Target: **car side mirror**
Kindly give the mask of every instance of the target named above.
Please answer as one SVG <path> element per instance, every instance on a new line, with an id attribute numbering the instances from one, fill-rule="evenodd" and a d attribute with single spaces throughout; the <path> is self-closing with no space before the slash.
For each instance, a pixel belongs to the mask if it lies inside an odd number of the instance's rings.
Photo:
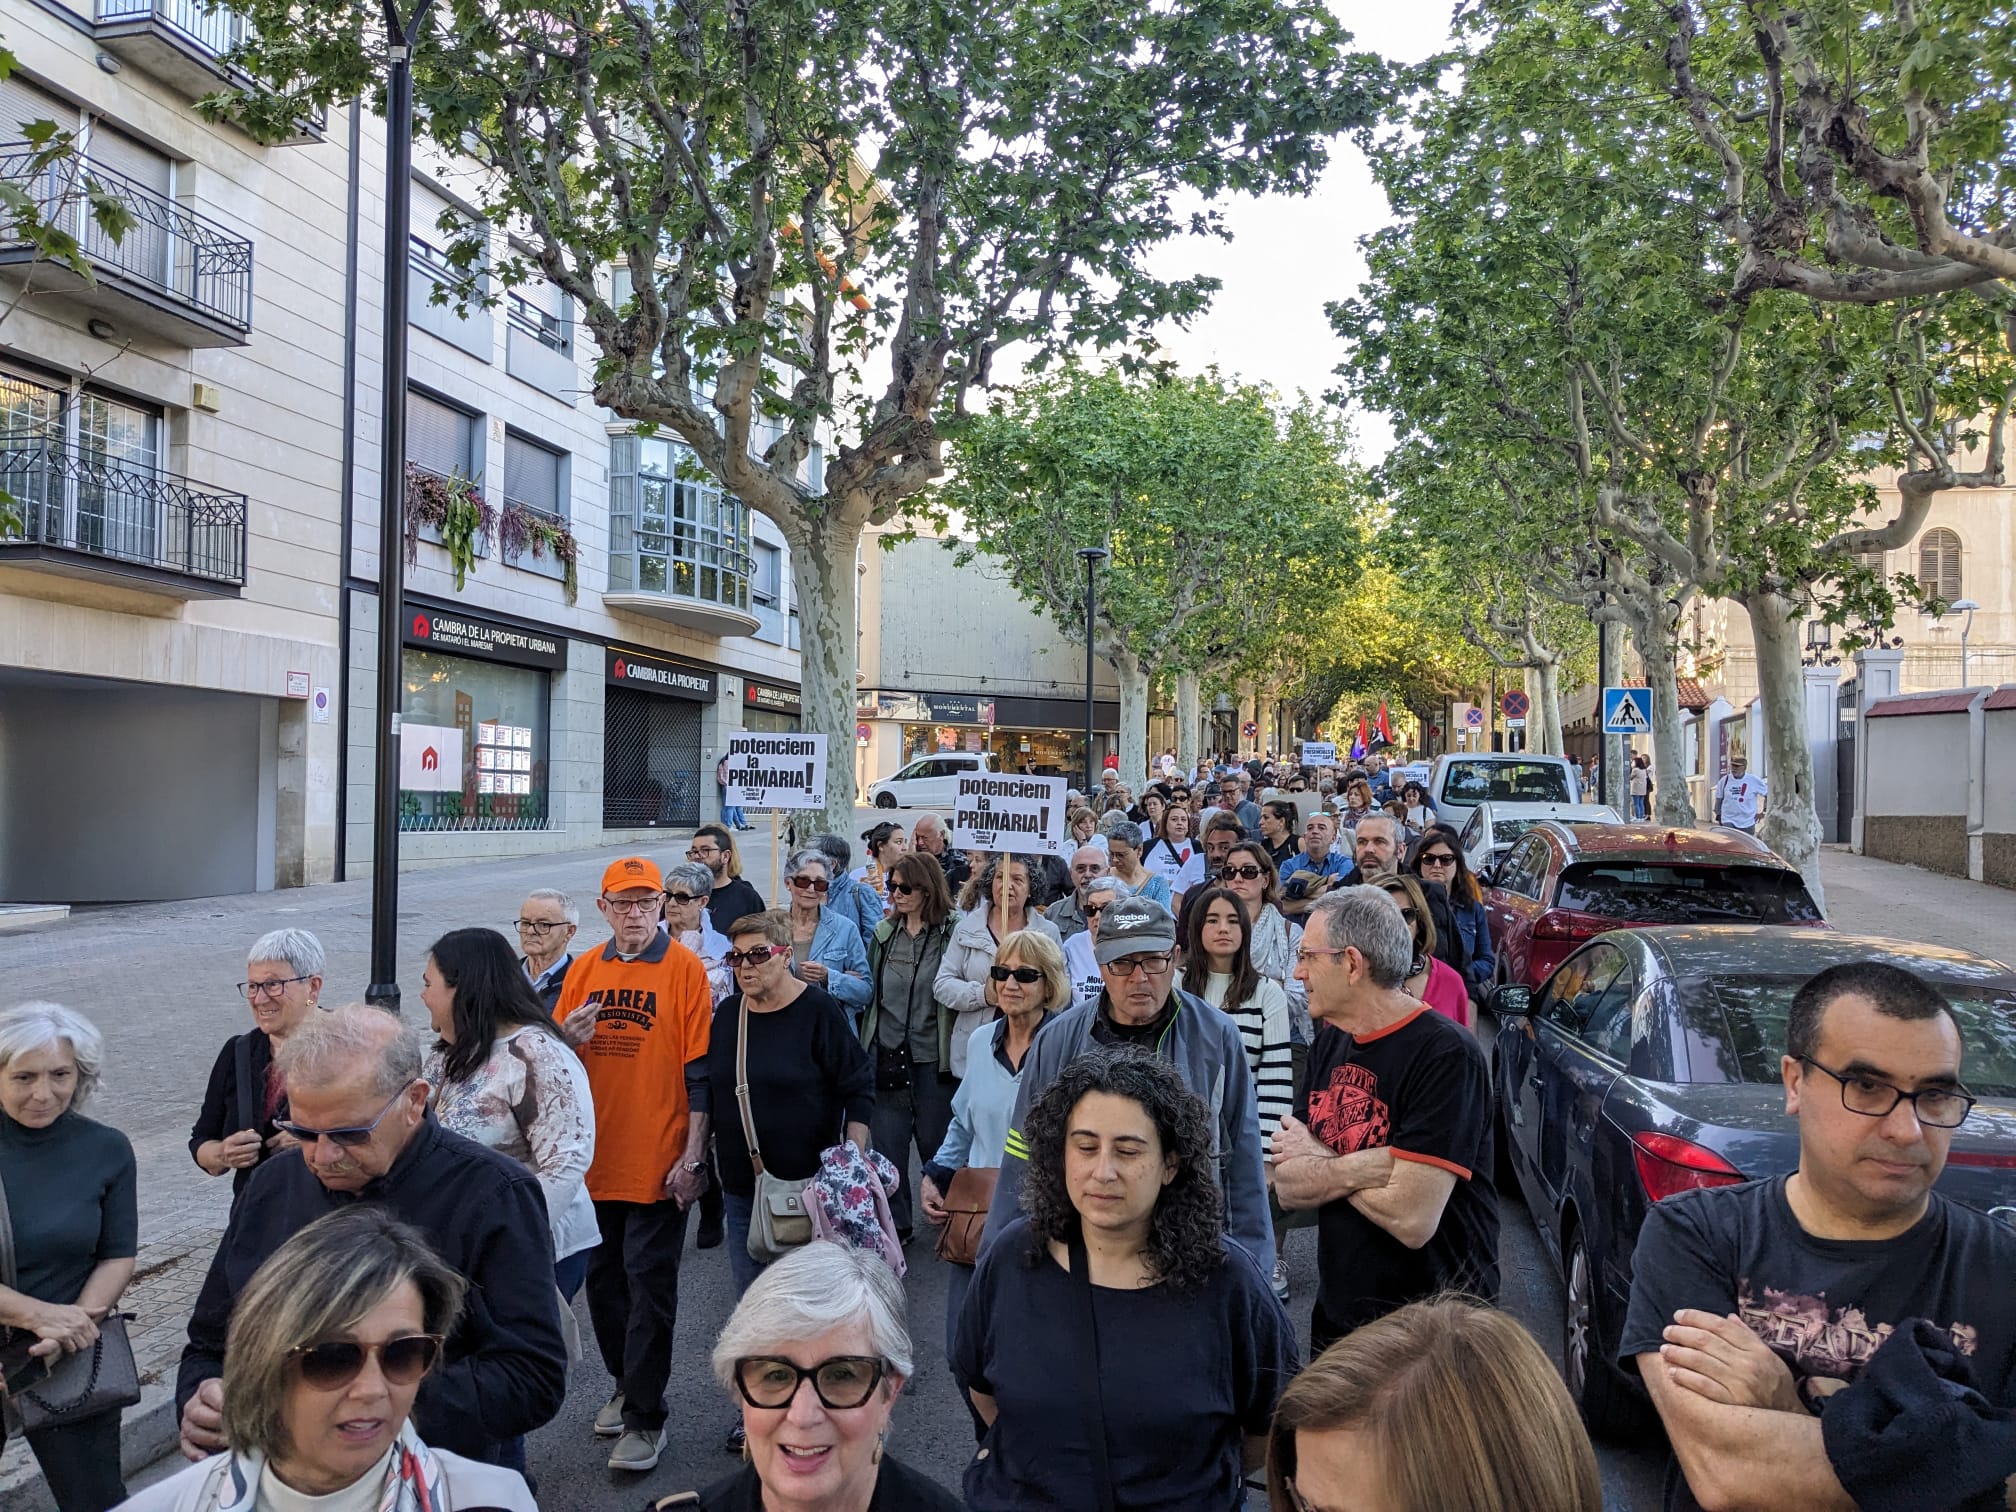
<path id="1" fill-rule="evenodd" d="M 1531 1010 L 1532 991 L 1529 987 L 1517 984 L 1504 984 L 1493 989 L 1487 999 L 1486 1008 L 1500 1020 L 1527 1016 Z"/>

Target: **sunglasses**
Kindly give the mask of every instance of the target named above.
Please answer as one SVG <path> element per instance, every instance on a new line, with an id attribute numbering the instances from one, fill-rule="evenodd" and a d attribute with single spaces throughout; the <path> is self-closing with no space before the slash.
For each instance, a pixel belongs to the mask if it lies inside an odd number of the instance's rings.
<path id="1" fill-rule="evenodd" d="M 1256 880 L 1264 875 L 1263 869 L 1253 863 L 1239 866 L 1225 866 L 1219 870 L 1220 879 L 1238 879 L 1250 881 Z"/>
<path id="2" fill-rule="evenodd" d="M 697 901 L 706 902 L 708 895 L 696 895 L 685 893 L 668 892 L 664 895 L 668 901 L 681 905 L 687 905 Z"/>
<path id="3" fill-rule="evenodd" d="M 752 968 L 762 965 L 782 952 L 784 948 L 771 945 L 744 951 L 731 950 L 723 955 L 723 961 L 732 968 Z"/>
<path id="4" fill-rule="evenodd" d="M 788 879 L 791 887 L 804 888 L 822 894 L 829 891 L 831 884 L 827 879 L 795 876 Z"/>
<path id="5" fill-rule="evenodd" d="M 906 897 L 922 891 L 920 887 L 914 885 L 896 881 L 888 883 L 888 891 L 893 894 Z"/>
<path id="6" fill-rule="evenodd" d="M 1042 979 L 1043 974 L 1039 969 L 1027 967 L 1010 968 L 1005 966 L 996 965 L 989 968 L 989 977 L 997 983 L 1005 982 L 1012 977 L 1016 981 L 1025 985 L 1033 984 Z"/>
<path id="7" fill-rule="evenodd" d="M 1424 866 L 1455 866 L 1457 857 L 1448 853 L 1425 853 L 1420 858 L 1420 864 Z"/>
<path id="8" fill-rule="evenodd" d="M 332 1391 L 348 1386 L 361 1373 L 368 1358 L 375 1356 L 387 1383 L 405 1387 L 421 1380 L 434 1366 L 442 1348 L 442 1337 L 415 1333 L 368 1345 L 350 1340 L 337 1340 L 294 1348 L 288 1352 L 305 1384 L 317 1390 Z"/>
<path id="9" fill-rule="evenodd" d="M 734 1362 L 737 1391 L 750 1406 L 767 1409 L 781 1409 L 789 1407 L 802 1383 L 809 1379 L 820 1402 L 830 1410 L 847 1410 L 860 1407 L 869 1400 L 889 1369 L 886 1361 L 877 1357 L 837 1356 L 806 1369 L 789 1360 L 776 1357 L 744 1357 Z"/>
<path id="10" fill-rule="evenodd" d="M 324 1139 L 343 1147 L 352 1148 L 367 1144 L 378 1126 L 415 1082 L 410 1081 L 399 1089 L 368 1124 L 321 1130 L 315 1129 L 287 1120 L 275 1119 L 275 1127 L 306 1145 L 312 1145 Z"/>

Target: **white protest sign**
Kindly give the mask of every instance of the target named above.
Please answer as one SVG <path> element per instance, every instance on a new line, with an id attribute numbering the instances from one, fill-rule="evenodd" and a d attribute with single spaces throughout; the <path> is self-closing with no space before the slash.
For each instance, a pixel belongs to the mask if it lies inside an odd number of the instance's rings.
<path id="1" fill-rule="evenodd" d="M 823 809 L 827 777 L 827 736 L 819 733 L 742 733 L 731 736 L 727 753 L 725 802 L 727 806 L 763 809 Z"/>
<path id="2" fill-rule="evenodd" d="M 951 842 L 953 849 L 1067 857 L 1065 800 L 1066 779 L 975 773 L 958 776 Z"/>
<path id="3" fill-rule="evenodd" d="M 1337 747 L 1335 742 L 1302 741 L 1300 764 L 1307 767 L 1317 767 L 1337 764 Z"/>

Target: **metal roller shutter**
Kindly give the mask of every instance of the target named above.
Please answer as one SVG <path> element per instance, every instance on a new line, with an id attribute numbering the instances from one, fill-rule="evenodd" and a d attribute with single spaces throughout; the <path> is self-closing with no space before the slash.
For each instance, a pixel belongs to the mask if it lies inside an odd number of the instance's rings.
<path id="1" fill-rule="evenodd" d="M 606 828 L 693 827 L 699 823 L 701 704 L 613 687 L 605 690 L 604 824 Z"/>
<path id="2" fill-rule="evenodd" d="M 23 129 L 26 123 L 41 120 L 52 120 L 62 129 L 75 131 L 81 122 L 77 108 L 45 92 L 17 74 L 0 81 L 0 141 L 17 142 L 25 140 Z"/>
<path id="3" fill-rule="evenodd" d="M 473 455 L 476 423 L 473 417 L 425 394 L 409 390 L 407 398 L 407 460 L 442 476 L 474 476 Z"/>

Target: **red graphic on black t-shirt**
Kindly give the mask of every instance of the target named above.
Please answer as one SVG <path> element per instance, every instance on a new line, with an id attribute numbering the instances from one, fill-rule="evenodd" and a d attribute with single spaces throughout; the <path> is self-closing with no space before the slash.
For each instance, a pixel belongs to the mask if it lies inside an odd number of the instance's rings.
<path id="1" fill-rule="evenodd" d="M 1810 1295 L 1766 1286 L 1760 1303 L 1747 1276 L 1738 1285 L 1738 1315 L 1745 1325 L 1792 1368 L 1801 1396 L 1815 1411 L 1823 1398 L 1843 1389 L 1859 1377 L 1872 1356 L 1894 1331 L 1892 1322 L 1871 1323 L 1863 1309 L 1852 1304 L 1830 1309 L 1826 1294 Z M 1978 1329 L 1957 1321 L 1945 1329 L 1957 1353 L 1972 1357 L 1979 1347 Z"/>
<path id="2" fill-rule="evenodd" d="M 1370 1069 L 1355 1063 L 1333 1068 L 1326 1087 L 1311 1090 L 1309 1100 L 1309 1128 L 1327 1148 L 1341 1155 L 1388 1145 L 1392 1126 L 1389 1107 L 1378 1095 L 1378 1078 Z"/>

